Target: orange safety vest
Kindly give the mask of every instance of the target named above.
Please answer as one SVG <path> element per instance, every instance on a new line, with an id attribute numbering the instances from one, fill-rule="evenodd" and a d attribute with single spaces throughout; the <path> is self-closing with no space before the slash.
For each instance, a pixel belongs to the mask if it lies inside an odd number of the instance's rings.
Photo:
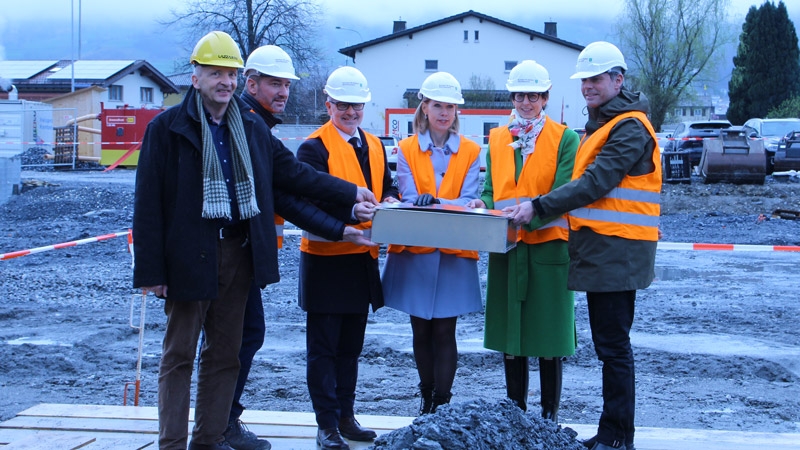
<path id="1" fill-rule="evenodd" d="M 353 147 L 346 141 L 342 137 L 333 124 L 329 121 L 310 135 L 308 139 L 319 138 L 329 153 L 328 162 L 329 174 L 353 183 L 362 187 L 366 187 L 366 181 Z M 378 247 L 369 247 L 342 241 L 329 241 L 304 230 L 301 240 L 301 251 L 311 254 L 329 256 L 370 252 L 372 257 L 377 259 L 379 252 Z M 365 132 L 366 143 L 368 147 L 368 152 L 373 192 L 378 199 L 382 198 L 384 171 L 386 163 L 383 148 L 379 139 L 375 136 Z M 368 221 L 353 226 L 362 230 L 370 230 L 372 222 Z"/>
<path id="2" fill-rule="evenodd" d="M 526 160 L 519 175 L 519 181 L 515 180 L 516 169 L 515 158 L 515 151 L 510 145 L 514 140 L 507 126 L 498 127 L 490 130 L 489 142 L 494 208 L 498 210 L 530 200 L 538 196 L 546 194 L 552 190 L 558 165 L 558 151 L 564 131 L 567 127 L 548 119 L 537 139 L 535 150 Z M 522 241 L 528 244 L 534 244 L 557 240 L 567 240 L 569 231 L 566 214 L 532 231 L 527 231 L 523 228 L 518 229 L 517 242 Z"/>
<path id="3" fill-rule="evenodd" d="M 626 175 L 618 185 L 603 197 L 587 206 L 570 211 L 570 226 L 572 230 L 578 230 L 583 227 L 587 227 L 600 234 L 638 240 L 657 241 L 660 210 L 660 192 L 662 185 L 662 169 L 655 131 L 644 113 L 637 111 L 620 114 L 611 120 L 582 142 L 577 152 L 572 179 L 577 179 L 583 174 L 588 166 L 593 163 L 605 143 L 612 128 L 623 119 L 634 118 L 639 120 L 646 128 L 656 144 L 652 157 L 652 161 L 655 169 L 652 173 L 636 176 Z"/>
<path id="4" fill-rule="evenodd" d="M 283 232 L 285 220 L 281 217 L 275 213 L 274 220 L 277 239 L 277 245 L 278 249 L 282 249 L 284 237 L 283 236 Z"/>
<path id="5" fill-rule="evenodd" d="M 447 169 L 443 177 L 440 187 L 437 192 L 433 165 L 430 157 L 432 152 L 430 150 L 422 151 L 419 144 L 418 136 L 416 134 L 403 140 L 398 144 L 408 164 L 416 185 L 418 194 L 427 193 L 435 193 L 436 198 L 455 199 L 460 197 L 463 182 L 472 164 L 479 158 L 481 146 L 461 135 L 458 151 L 451 155 Z M 387 252 L 398 253 L 405 251 L 417 254 L 431 253 L 437 249 L 431 247 L 407 246 L 392 244 L 388 246 Z M 451 254 L 465 258 L 478 259 L 478 252 L 474 251 L 451 249 L 438 249 L 443 253 Z"/>

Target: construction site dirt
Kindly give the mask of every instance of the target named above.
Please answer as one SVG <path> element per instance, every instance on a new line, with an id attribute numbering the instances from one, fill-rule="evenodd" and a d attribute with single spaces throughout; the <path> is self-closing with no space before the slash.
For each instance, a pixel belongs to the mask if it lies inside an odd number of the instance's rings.
<path id="1" fill-rule="evenodd" d="M 800 304 L 798 300 L 800 252 L 779 251 L 774 246 L 800 246 L 800 222 L 789 212 L 773 218 L 774 210 L 800 211 L 800 183 L 775 180 L 769 175 L 763 185 L 704 184 L 697 178 L 690 184 L 665 184 L 662 193 L 662 243 L 713 243 L 757 245 L 728 251 L 658 249 L 655 282 L 638 293 L 632 339 L 636 360 L 637 426 L 800 433 Z M 129 324 L 139 325 L 142 298 L 132 287 L 131 256 L 124 236 L 0 261 L 0 421 L 38 403 L 123 404 L 125 385 L 136 381 L 139 332 Z M 117 170 L 107 174 L 97 171 L 23 172 L 23 190 L 0 207 L 0 254 L 125 231 L 131 226 L 135 171 Z M 291 233 L 279 255 L 282 281 L 262 291 L 267 323 L 266 342 L 257 355 L 242 402 L 249 409 L 312 412 L 305 380 L 305 316 L 297 305 L 299 237 Z M 417 378 L 411 347 L 409 316 L 385 307 L 370 315 L 360 367 L 356 404 L 356 413 L 413 416 L 418 409 Z M 601 412 L 601 367 L 592 347 L 584 293 L 575 293 L 578 351 L 565 360 L 560 422 L 595 424 Z M 484 316 L 477 312 L 458 319 L 459 361 L 452 401 L 484 400 L 494 402 L 505 396 L 502 356 L 482 348 Z M 165 318 L 162 301 L 151 296 L 147 299 L 142 348 L 139 405 L 155 406 L 157 402 L 157 374 Z M 538 409 L 538 367 L 531 366 L 530 406 Z M 487 255 L 482 253 L 480 267 L 485 286 Z M 135 402 L 133 387 L 127 391 L 127 403 Z"/>

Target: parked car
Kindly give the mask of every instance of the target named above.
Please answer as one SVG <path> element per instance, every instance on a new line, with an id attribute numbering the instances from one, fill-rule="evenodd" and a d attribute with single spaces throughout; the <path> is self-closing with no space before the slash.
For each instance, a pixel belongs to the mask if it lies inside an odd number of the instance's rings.
<path id="1" fill-rule="evenodd" d="M 760 139 L 764 139 L 764 144 L 767 160 L 767 175 L 773 172 L 776 153 L 780 140 L 788 134 L 794 131 L 800 131 L 800 118 L 786 118 L 768 119 L 752 118 L 745 122 L 744 127 L 750 137 Z"/>
<path id="2" fill-rule="evenodd" d="M 394 136 L 380 136 L 379 138 L 384 145 L 386 154 L 387 160 L 390 170 L 396 171 L 397 162 L 398 144 L 398 139 Z"/>
<path id="3" fill-rule="evenodd" d="M 677 126 L 672 134 L 667 136 L 668 140 L 662 152 L 688 152 L 690 164 L 693 167 L 699 165 L 703 149 L 703 139 L 712 138 L 718 138 L 720 130 L 731 127 L 731 123 L 726 120 L 710 120 L 704 121 L 682 122 Z"/>
<path id="4" fill-rule="evenodd" d="M 800 129 L 787 134 L 781 139 L 776 150 L 774 161 L 774 172 L 782 172 L 791 170 L 800 171 Z"/>

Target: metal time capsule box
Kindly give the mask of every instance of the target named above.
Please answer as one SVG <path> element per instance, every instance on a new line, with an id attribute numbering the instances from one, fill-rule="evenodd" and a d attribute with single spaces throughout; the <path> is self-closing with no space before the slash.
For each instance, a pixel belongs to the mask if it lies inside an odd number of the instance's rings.
<path id="1" fill-rule="evenodd" d="M 371 239 L 377 243 L 395 244 L 505 253 L 516 246 L 517 227 L 499 210 L 473 209 L 460 206 L 437 204 L 425 207 L 417 207 L 407 203 L 397 203 L 391 204 L 383 203 L 376 211 L 372 222 Z"/>

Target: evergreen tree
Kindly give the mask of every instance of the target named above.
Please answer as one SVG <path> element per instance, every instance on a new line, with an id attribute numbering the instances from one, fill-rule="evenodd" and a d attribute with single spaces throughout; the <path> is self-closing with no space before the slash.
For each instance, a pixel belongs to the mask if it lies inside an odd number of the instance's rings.
<path id="1" fill-rule="evenodd" d="M 759 8 L 751 7 L 742 26 L 737 53 L 733 60 L 734 67 L 729 86 L 729 98 L 730 102 L 727 117 L 733 124 L 740 124 L 752 117 L 765 117 L 769 111 L 777 107 L 786 100 L 800 93 L 800 49 L 795 28 L 782 1 L 777 5 L 768 1 Z"/>

